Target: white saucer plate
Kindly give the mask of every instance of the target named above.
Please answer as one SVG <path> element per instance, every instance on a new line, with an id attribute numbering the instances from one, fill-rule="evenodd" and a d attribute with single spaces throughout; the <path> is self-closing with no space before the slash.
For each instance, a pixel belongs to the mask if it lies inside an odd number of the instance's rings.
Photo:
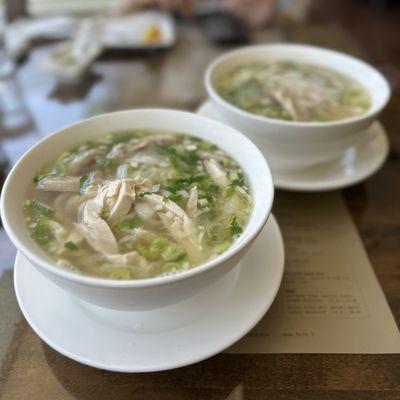
<path id="1" fill-rule="evenodd" d="M 387 157 L 389 149 L 388 139 L 385 131 L 382 125 L 377 120 L 367 129 L 364 141 L 348 149 L 342 157 L 328 163 L 321 164 L 308 168 L 296 170 L 272 170 L 274 186 L 279 189 L 295 191 L 304 191 L 309 192 L 334 190 L 343 188 L 354 185 L 368 178 L 380 169 Z M 198 114 L 218 120 L 222 120 L 212 105 L 210 101 L 206 101 L 199 108 L 197 112 Z M 265 156 L 265 150 L 260 147 L 260 149 Z"/>
<path id="2" fill-rule="evenodd" d="M 271 214 L 265 227 L 240 264 L 225 277 L 201 293 L 184 302 L 160 309 L 144 312 L 121 312 L 100 308 L 80 301 L 55 285 L 34 268 L 20 252 L 16 257 L 14 280 L 17 299 L 25 318 L 41 339 L 58 352 L 80 363 L 106 370 L 122 372 L 146 372 L 166 370 L 185 366 L 208 358 L 222 351 L 240 339 L 257 324 L 272 304 L 281 283 L 284 264 L 284 250 L 282 237 L 276 219 Z"/>

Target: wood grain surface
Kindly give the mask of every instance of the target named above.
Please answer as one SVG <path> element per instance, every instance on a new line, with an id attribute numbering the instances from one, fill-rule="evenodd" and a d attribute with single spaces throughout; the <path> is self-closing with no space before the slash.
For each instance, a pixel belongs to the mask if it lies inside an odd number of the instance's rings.
<path id="1" fill-rule="evenodd" d="M 106 372 L 83 366 L 56 353 L 37 337 L 19 315 L 17 320 L 7 322 L 13 333 L 8 339 L 2 331 L 2 344 L 5 350 L 0 371 L 0 399 L 232 399 L 338 399 L 400 399 L 400 355 L 322 355 L 292 354 L 234 355 L 222 354 L 195 365 L 168 372 L 130 375 Z M 172 51 L 147 54 L 105 54 L 94 65 L 82 83 L 75 86 L 60 85 L 40 71 L 40 65 L 52 45 L 38 46 L 21 65 L 14 79 L 6 84 L 10 94 L 0 114 L 0 138 L 2 146 L 12 163 L 39 138 L 69 123 L 100 112 L 143 106 L 166 106 L 194 110 L 206 97 L 202 82 L 202 74 L 207 63 L 225 48 L 212 47 L 193 23 L 179 26 L 179 41 Z M 400 9 L 380 10 L 363 1 L 315 0 L 309 21 L 303 26 L 272 27 L 256 35 L 257 41 L 282 41 L 307 42 L 338 49 L 357 55 L 377 66 L 389 79 L 393 88 L 393 96 L 381 119 L 389 135 L 391 150 L 388 161 L 378 173 L 364 183 L 343 191 L 347 203 L 396 320 L 400 324 L 400 52 Z M 10 311 L 14 306 L 10 268 L 15 251 L 4 235 L 0 233 L 0 278 L 5 284 L 0 285 L 0 300 Z"/>

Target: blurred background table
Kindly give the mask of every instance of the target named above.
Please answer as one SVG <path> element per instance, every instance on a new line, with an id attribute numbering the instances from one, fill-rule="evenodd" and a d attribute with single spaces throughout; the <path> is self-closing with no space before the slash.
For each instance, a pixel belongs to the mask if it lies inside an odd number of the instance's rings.
<path id="1" fill-rule="evenodd" d="M 39 340 L 24 320 L 18 309 L 12 287 L 12 268 L 15 250 L 1 229 L 0 237 L 0 399 L 113 399 L 117 398 L 176 399 L 400 399 L 400 355 L 337 355 L 301 354 L 218 355 L 201 363 L 174 371 L 137 375 L 110 373 L 83 366 L 60 355 Z M 37 45 L 19 66 L 14 77 L 2 83 L 0 110 L 0 143 L 11 165 L 28 148 L 40 138 L 70 123 L 101 112 L 138 107 L 160 106 L 195 110 L 206 97 L 202 79 L 205 67 L 212 58 L 230 47 L 217 47 L 208 43 L 199 27 L 192 21 L 182 21 L 177 25 L 178 41 L 172 50 L 147 53 L 105 53 L 97 60 L 83 80 L 77 85 L 62 85 L 41 71 L 40 64 L 55 44 Z M 306 23 L 300 24 L 275 23 L 265 30 L 255 32 L 252 38 L 254 42 L 269 42 L 286 41 L 315 44 L 347 52 L 362 58 L 378 67 L 389 79 L 393 88 L 393 96 L 381 119 L 389 135 L 391 147 L 389 159 L 381 170 L 366 182 L 342 191 L 398 325 L 400 321 L 400 163 L 399 159 L 400 143 L 400 7 L 385 8 L 385 2 L 371 2 L 336 0 L 315 0 Z M 15 377 L 19 374 L 27 375 L 23 385 Z"/>

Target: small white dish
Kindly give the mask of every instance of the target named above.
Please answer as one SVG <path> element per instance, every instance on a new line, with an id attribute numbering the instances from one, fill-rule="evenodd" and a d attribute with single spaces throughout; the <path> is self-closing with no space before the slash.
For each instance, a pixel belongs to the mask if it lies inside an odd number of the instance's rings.
<path id="1" fill-rule="evenodd" d="M 80 363 L 106 370 L 124 372 L 147 372 L 173 369 L 194 363 L 210 357 L 222 351 L 240 339 L 258 323 L 273 302 L 281 282 L 284 264 L 284 250 L 282 237 L 276 219 L 271 214 L 265 227 L 256 242 L 243 259 L 238 267 L 233 269 L 223 278 L 199 294 L 181 303 L 155 310 L 143 312 L 128 312 L 108 310 L 82 302 L 57 286 L 37 271 L 21 253 L 17 255 L 14 274 L 15 289 L 19 305 L 28 322 L 41 339 L 58 352 Z"/>
<path id="2" fill-rule="evenodd" d="M 294 191 L 305 191 L 309 192 L 318 191 L 324 191 L 340 189 L 356 184 L 368 178 L 380 169 L 387 157 L 389 149 L 389 144 L 386 132 L 381 124 L 376 121 L 362 133 L 365 135 L 363 141 L 359 142 L 345 151 L 342 156 L 330 162 L 318 164 L 308 168 L 303 168 L 295 170 L 286 170 L 272 169 L 273 180 L 275 188 Z M 214 108 L 210 101 L 206 101 L 199 108 L 197 112 L 198 114 L 219 120 L 223 120 Z M 269 145 L 260 141 L 257 144 L 262 153 L 267 157 L 265 146 Z"/>
<path id="3" fill-rule="evenodd" d="M 104 48 L 111 49 L 139 50 L 157 48 L 170 48 L 175 42 L 176 38 L 174 21 L 172 17 L 169 13 L 158 11 L 144 11 L 127 16 L 102 18 L 98 20 L 101 32 L 100 36 L 100 40 Z M 153 28 L 157 29 L 160 35 L 159 40 L 145 40 L 146 31 Z"/>

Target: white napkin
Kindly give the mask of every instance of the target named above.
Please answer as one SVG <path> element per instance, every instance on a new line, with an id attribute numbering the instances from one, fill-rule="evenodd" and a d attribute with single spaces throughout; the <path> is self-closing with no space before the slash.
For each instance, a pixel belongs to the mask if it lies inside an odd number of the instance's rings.
<path id="1" fill-rule="evenodd" d="M 12 58 L 18 58 L 24 54 L 29 48 L 33 40 L 42 39 L 66 39 L 72 37 L 79 25 L 79 21 L 75 18 L 66 16 L 62 16 L 58 17 L 52 17 L 33 19 L 21 18 L 8 25 L 7 26 L 5 31 L 8 50 Z"/>
<path id="2" fill-rule="evenodd" d="M 102 47 L 99 37 L 98 27 L 95 20 L 91 19 L 83 19 L 73 40 L 61 42 L 50 54 L 48 58 L 44 61 L 43 67 L 45 71 L 54 75 L 61 81 L 72 82 L 78 80 L 101 51 Z"/>

